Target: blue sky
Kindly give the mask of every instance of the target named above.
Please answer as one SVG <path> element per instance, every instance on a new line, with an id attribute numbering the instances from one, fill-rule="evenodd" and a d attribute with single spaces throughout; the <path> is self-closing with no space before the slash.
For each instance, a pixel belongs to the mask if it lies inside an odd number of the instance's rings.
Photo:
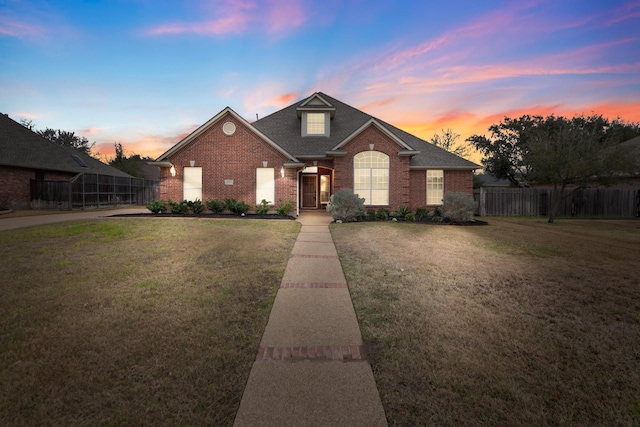
<path id="1" fill-rule="evenodd" d="M 114 142 L 121 142 L 127 152 L 156 157 L 228 105 L 249 121 L 273 112 L 319 90 L 426 139 L 448 127 L 465 137 L 482 132 L 505 116 L 516 117 L 524 114 L 567 115 L 596 113 L 640 122 L 640 0 L 620 1 L 525 0 L 515 1 L 450 1 L 189 0 L 185 1 L 141 0 L 82 1 L 0 0 L 0 110 L 15 120 L 31 119 L 37 127 L 71 130 L 97 143 L 97 151 L 112 156 Z"/>

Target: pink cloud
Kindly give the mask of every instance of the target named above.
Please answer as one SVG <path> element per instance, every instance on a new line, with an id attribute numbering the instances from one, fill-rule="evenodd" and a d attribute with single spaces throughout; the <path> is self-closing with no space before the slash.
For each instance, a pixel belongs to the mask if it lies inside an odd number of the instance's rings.
<path id="1" fill-rule="evenodd" d="M 286 93 L 275 97 L 267 101 L 267 104 L 274 105 L 284 106 L 288 105 L 298 98 L 298 96 L 299 96 L 297 92 L 289 92 L 291 93 Z"/>
<path id="2" fill-rule="evenodd" d="M 146 31 L 146 34 L 152 36 L 182 34 L 214 35 L 237 34 L 256 28 L 260 31 L 271 34 L 281 33 L 302 25 L 306 20 L 305 12 L 299 0 L 270 1 L 263 4 L 251 1 L 233 0 L 226 0 L 224 4 L 220 6 L 216 4 L 216 9 L 209 12 L 217 18 L 200 22 L 177 22 L 159 25 Z"/>
<path id="3" fill-rule="evenodd" d="M 31 38 L 43 36 L 48 31 L 43 27 L 32 24 L 5 16 L 0 16 L 0 35 L 2 35 L 19 38 Z"/>

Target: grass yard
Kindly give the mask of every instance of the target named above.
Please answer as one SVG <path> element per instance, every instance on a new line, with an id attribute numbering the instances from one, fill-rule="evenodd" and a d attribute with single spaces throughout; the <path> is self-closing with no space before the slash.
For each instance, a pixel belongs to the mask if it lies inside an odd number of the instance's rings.
<path id="1" fill-rule="evenodd" d="M 391 223 L 355 223 L 330 226 L 343 265 L 373 371 L 390 425 L 487 426 L 534 426 L 557 425 L 587 426 L 640 425 L 640 221 L 559 220 L 555 225 L 546 224 L 546 219 L 490 219 L 487 227 L 465 227 Z"/>
<path id="2" fill-rule="evenodd" d="M 0 232 L 0 425 L 232 425 L 263 332 L 300 224 L 292 221 L 228 221 L 127 218 L 77 222 Z"/>

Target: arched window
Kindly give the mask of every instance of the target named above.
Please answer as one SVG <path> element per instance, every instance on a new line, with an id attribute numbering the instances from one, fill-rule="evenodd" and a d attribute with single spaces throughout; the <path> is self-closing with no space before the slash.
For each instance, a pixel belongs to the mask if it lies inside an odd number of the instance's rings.
<path id="1" fill-rule="evenodd" d="M 354 156 L 354 193 L 365 199 L 364 205 L 389 205 L 389 156 L 383 153 L 375 151 L 364 151 Z"/>

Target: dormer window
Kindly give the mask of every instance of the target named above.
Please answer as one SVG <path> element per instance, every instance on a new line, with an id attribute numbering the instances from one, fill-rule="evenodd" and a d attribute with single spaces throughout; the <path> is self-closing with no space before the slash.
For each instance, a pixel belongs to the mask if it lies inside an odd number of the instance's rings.
<path id="1" fill-rule="evenodd" d="M 296 108 L 298 116 L 301 120 L 301 135 L 304 137 L 330 137 L 330 123 L 335 114 L 335 108 L 321 96 L 316 93 L 302 103 Z"/>
<path id="2" fill-rule="evenodd" d="M 330 136 L 330 118 L 328 112 L 302 112 L 302 136 L 313 136 L 315 137 Z"/>
<path id="3" fill-rule="evenodd" d="M 325 135 L 325 113 L 307 113 L 307 124 L 306 122 L 307 128 L 307 135 Z"/>

